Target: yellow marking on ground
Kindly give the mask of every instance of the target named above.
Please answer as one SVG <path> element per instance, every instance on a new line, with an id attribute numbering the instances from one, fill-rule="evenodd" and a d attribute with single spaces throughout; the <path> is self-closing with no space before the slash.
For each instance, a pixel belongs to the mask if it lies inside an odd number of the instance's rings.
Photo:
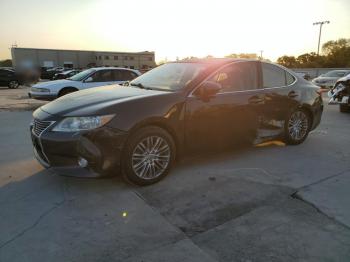
<path id="1" fill-rule="evenodd" d="M 286 146 L 286 144 L 284 142 L 276 140 L 272 140 L 274 141 L 269 141 L 265 142 L 255 145 L 257 147 L 274 146 Z"/>

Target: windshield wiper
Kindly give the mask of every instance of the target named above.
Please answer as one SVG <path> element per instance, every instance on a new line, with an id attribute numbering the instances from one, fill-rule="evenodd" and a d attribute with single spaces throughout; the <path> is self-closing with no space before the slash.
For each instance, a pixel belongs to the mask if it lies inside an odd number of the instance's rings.
<path id="1" fill-rule="evenodd" d="M 130 86 L 134 86 L 138 87 L 142 89 L 146 89 L 150 90 L 151 89 L 146 87 L 141 83 L 130 83 Z"/>

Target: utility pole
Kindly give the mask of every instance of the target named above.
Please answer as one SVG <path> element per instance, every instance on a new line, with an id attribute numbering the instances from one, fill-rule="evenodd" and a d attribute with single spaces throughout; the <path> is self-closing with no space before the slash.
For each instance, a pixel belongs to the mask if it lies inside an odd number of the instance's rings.
<path id="1" fill-rule="evenodd" d="M 260 60 L 263 60 L 263 50 L 260 50 Z"/>
<path id="2" fill-rule="evenodd" d="M 322 26 L 325 24 L 329 24 L 331 22 L 329 21 L 319 21 L 321 22 L 316 22 L 312 24 L 315 25 L 319 25 L 319 35 L 318 44 L 317 55 L 319 56 L 320 43 L 322 30 Z"/>

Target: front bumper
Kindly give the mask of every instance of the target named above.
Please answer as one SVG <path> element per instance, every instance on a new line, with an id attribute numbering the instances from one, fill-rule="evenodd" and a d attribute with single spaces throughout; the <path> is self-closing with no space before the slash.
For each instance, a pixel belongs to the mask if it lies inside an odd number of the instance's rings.
<path id="1" fill-rule="evenodd" d="M 33 98 L 39 100 L 51 101 L 57 98 L 57 94 L 48 93 L 42 92 L 37 92 L 29 91 L 28 94 L 29 98 Z"/>
<path id="2" fill-rule="evenodd" d="M 108 175 L 114 171 L 119 170 L 121 155 L 124 143 L 128 133 L 108 127 L 103 127 L 83 133 L 77 132 L 73 133 L 55 132 L 50 131 L 50 127 L 38 136 L 33 131 L 32 126 L 30 129 L 34 151 L 34 155 L 40 164 L 47 168 L 49 168 L 58 174 L 63 175 L 81 177 L 98 177 Z M 83 167 L 78 163 L 81 158 L 87 160 L 87 166 Z"/>
<path id="3" fill-rule="evenodd" d="M 336 87 L 332 89 L 328 92 L 328 96 L 330 99 L 328 103 L 331 104 L 350 105 L 349 86 L 346 85 L 341 83 L 336 86 Z"/>

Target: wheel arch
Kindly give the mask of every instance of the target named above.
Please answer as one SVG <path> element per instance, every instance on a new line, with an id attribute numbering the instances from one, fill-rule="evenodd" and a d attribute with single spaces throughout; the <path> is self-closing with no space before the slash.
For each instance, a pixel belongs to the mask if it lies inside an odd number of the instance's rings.
<path id="1" fill-rule="evenodd" d="M 172 128 L 170 124 L 166 123 L 167 122 L 161 119 L 150 119 L 146 121 L 142 121 L 142 122 L 137 124 L 130 129 L 128 138 L 127 141 L 131 136 L 131 135 L 141 128 L 147 127 L 150 126 L 155 126 L 161 128 L 167 132 L 172 138 L 174 140 L 176 153 L 175 158 L 177 159 L 179 156 L 180 152 L 182 152 L 182 142 L 180 138 L 177 134 L 174 128 Z"/>
<path id="2" fill-rule="evenodd" d="M 71 86 L 67 86 L 62 88 L 58 91 L 57 95 L 58 93 L 58 96 L 60 96 L 64 90 L 75 90 L 72 92 L 78 91 L 80 90 L 76 87 Z"/>
<path id="3" fill-rule="evenodd" d="M 310 129 L 312 129 L 314 121 L 314 117 L 313 112 L 310 106 L 309 105 L 305 105 L 305 104 L 299 107 L 299 109 L 300 109 L 307 113 L 308 116 L 311 122 L 310 127 Z"/>

